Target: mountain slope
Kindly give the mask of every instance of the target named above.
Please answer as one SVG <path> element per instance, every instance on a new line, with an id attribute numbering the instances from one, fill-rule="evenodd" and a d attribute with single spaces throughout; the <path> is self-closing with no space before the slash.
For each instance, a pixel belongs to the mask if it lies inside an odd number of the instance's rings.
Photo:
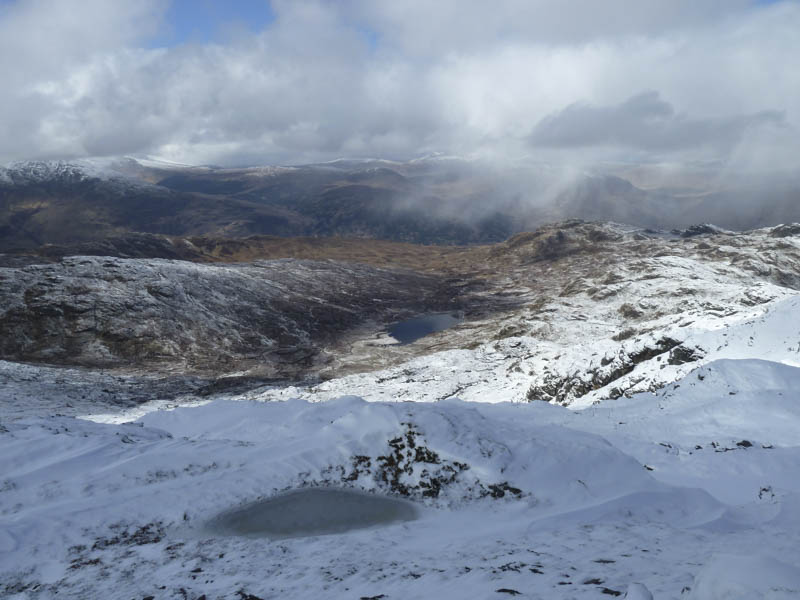
<path id="1" fill-rule="evenodd" d="M 800 591 L 800 486 L 796 477 L 800 424 L 800 227 L 788 226 L 736 234 L 705 226 L 670 235 L 608 223 L 565 222 L 513 237 L 500 245 L 375 255 L 372 245 L 360 247 L 376 262 L 403 257 L 426 272 L 300 259 L 204 264 L 170 260 L 71 257 L 57 263 L 0 268 L 5 352 L 29 352 L 36 364 L 0 363 L 0 595 L 33 599 L 54 597 L 264 598 L 279 597 L 431 598 L 496 597 L 598 598 L 607 596 L 712 598 L 795 597 Z M 327 535 L 265 538 L 220 533 L 218 515 L 307 487 L 332 487 L 406 500 L 414 505 L 417 519 Z M 457 304 L 465 316 L 457 325 L 405 345 L 394 344 L 385 327 L 391 320 Z M 177 344 L 167 361 L 151 364 L 130 353 L 148 335 L 161 344 Z M 75 362 L 71 338 L 79 360 L 131 359 L 124 369 L 52 368 L 47 361 Z M 256 375 L 266 367 L 287 376 L 316 376 L 295 387 L 266 386 Z M 219 378 L 187 374 L 187 365 L 199 352 Z M 258 349 L 256 364 L 224 362 L 227 357 Z M 325 522 L 327 513 L 304 515 Z"/>
<path id="2" fill-rule="evenodd" d="M 663 387 L 702 363 L 719 358 L 764 358 L 794 364 L 797 343 L 790 328 L 779 339 L 756 333 L 778 328 L 794 309 L 800 282 L 800 240 L 791 226 L 731 235 L 708 227 L 685 232 L 686 236 L 647 232 L 613 224 L 566 222 L 514 237 L 504 244 L 463 248 L 416 247 L 372 242 L 274 244 L 272 239 L 190 245 L 202 256 L 271 256 L 269 261 L 232 264 L 139 259 L 67 258 L 58 263 L 0 268 L 2 355 L 5 359 L 131 369 L 140 373 L 190 367 L 215 378 L 234 372 L 245 376 L 295 378 L 301 386 L 248 391 L 246 397 L 327 399 L 352 392 L 371 400 L 436 400 L 456 396 L 470 400 L 543 400 L 579 406 Z M 465 318 L 454 327 L 400 346 L 386 332 L 387 325 L 411 316 L 456 310 Z M 318 257 L 337 251 L 348 263 L 274 258 L 293 255 Z"/>
<path id="3" fill-rule="evenodd" d="M 474 244 L 498 242 L 542 224 L 569 218 L 623 222 L 646 228 L 684 228 L 699 222 L 713 222 L 723 227 L 741 230 L 800 221 L 800 181 L 791 177 L 743 180 L 734 176 L 722 178 L 708 174 L 690 190 L 674 189 L 660 178 L 658 187 L 638 187 L 625 178 L 626 170 L 609 168 L 582 173 L 563 167 L 521 162 L 498 163 L 432 157 L 413 161 L 347 160 L 303 166 L 235 168 L 191 167 L 130 158 L 87 161 L 21 163 L 0 169 L 0 251 L 36 248 L 44 244 L 74 245 L 132 233 L 190 236 L 243 237 L 253 235 L 302 236 L 341 236 L 433 244 Z"/>
<path id="4" fill-rule="evenodd" d="M 648 395 L 577 413 L 541 403 L 368 403 L 352 396 L 317 404 L 300 401 L 265 403 L 216 401 L 201 407 L 151 413 L 135 423 L 104 425 L 66 417 L 37 417 L 3 423 L 0 433 L 0 465 L 3 473 L 0 524 L 0 591 L 35 598 L 63 595 L 94 599 L 113 593 L 131 596 L 238 598 L 318 595 L 415 598 L 505 597 L 593 598 L 645 591 L 659 597 L 789 598 L 800 592 L 798 527 L 796 466 L 800 425 L 795 398 L 800 382 L 800 369 L 762 362 L 739 361 L 709 365 L 675 385 L 656 402 Z M 282 491 L 307 486 L 331 486 L 407 498 L 417 506 L 417 520 L 328 535 L 282 539 L 221 535 L 209 527 L 218 513 Z M 737 408 L 728 407 L 736 422 L 714 418 L 733 390 Z M 723 576 L 747 559 L 748 575 Z M 770 389 L 764 409 L 757 405 L 756 393 Z"/>
<path id="5" fill-rule="evenodd" d="M 5 179 L 0 178 L 0 251 L 35 249 L 44 244 L 75 244 L 135 232 L 181 235 L 193 235 L 215 231 L 236 235 L 253 233 L 263 228 L 280 235 L 293 235 L 302 231 L 302 219 L 290 211 L 234 199 L 223 202 L 209 195 L 176 193 L 166 188 L 119 176 L 94 173 L 79 165 L 45 163 L 35 170 L 32 165 L 6 170 Z"/>
<path id="6" fill-rule="evenodd" d="M 450 296 L 439 278 L 398 269 L 380 269 L 352 263 L 315 262 L 286 259 L 238 265 L 203 265 L 182 261 L 73 257 L 57 263 L 16 268 L 0 268 L 0 356 L 7 359 L 91 366 L 147 365 L 158 369 L 180 365 L 191 370 L 234 371 L 245 361 L 258 364 L 267 376 L 286 370 L 293 373 L 312 365 L 322 344 L 368 319 L 380 320 L 426 307 L 451 308 Z"/>
<path id="7" fill-rule="evenodd" d="M 501 245 L 471 249 L 469 256 L 478 276 L 495 295 L 512 299 L 516 305 L 492 314 L 477 314 L 458 326 L 414 344 L 418 354 L 409 361 L 409 351 L 378 344 L 366 337 L 340 351 L 331 367 L 333 377 L 312 387 L 264 391 L 264 398 L 300 397 L 322 399 L 352 392 L 373 400 L 435 400 L 455 396 L 470 400 L 542 400 L 583 406 L 602 399 L 659 389 L 704 362 L 718 358 L 763 358 L 795 364 L 799 334 L 783 323 L 796 308 L 800 268 L 800 241 L 793 236 L 781 237 L 781 230 L 761 230 L 744 234 L 707 234 L 689 237 L 649 235 L 617 225 L 570 222 L 516 237 Z M 765 333 L 776 327 L 785 329 L 780 339 Z"/>

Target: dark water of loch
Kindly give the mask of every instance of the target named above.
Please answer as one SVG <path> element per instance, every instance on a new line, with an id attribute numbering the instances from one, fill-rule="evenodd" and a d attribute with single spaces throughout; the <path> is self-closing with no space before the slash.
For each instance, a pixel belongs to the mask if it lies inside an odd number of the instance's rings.
<path id="1" fill-rule="evenodd" d="M 388 333 L 402 344 L 409 344 L 427 335 L 450 328 L 460 322 L 460 319 L 449 313 L 437 313 L 409 319 L 392 325 L 388 328 Z"/>
<path id="2" fill-rule="evenodd" d="M 396 522 L 413 520 L 418 517 L 417 508 L 410 502 L 384 496 L 375 495 L 353 490 L 330 488 L 304 488 L 282 494 L 220 514 L 208 523 L 209 529 L 218 534 L 274 538 L 302 537 L 337 533 Z"/>

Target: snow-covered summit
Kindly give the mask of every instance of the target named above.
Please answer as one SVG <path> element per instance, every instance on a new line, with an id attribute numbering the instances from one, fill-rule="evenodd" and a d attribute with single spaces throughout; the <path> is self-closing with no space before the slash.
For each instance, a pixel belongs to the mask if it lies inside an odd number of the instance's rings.
<path id="1" fill-rule="evenodd" d="M 91 163 L 74 161 L 26 161 L 24 162 L 13 162 L 4 167 L 0 167 L 0 179 L 8 183 L 25 184 L 46 181 L 55 179 L 84 180 L 92 177 L 107 176 L 108 172 Z"/>
<path id="2" fill-rule="evenodd" d="M 140 164 L 138 160 L 128 157 L 120 158 L 89 158 L 68 160 L 15 161 L 0 167 L 0 181 L 6 184 L 23 185 L 55 181 L 71 183 L 85 181 L 91 179 L 114 180 L 130 184 L 135 182 L 145 184 L 129 172 L 131 167 Z"/>

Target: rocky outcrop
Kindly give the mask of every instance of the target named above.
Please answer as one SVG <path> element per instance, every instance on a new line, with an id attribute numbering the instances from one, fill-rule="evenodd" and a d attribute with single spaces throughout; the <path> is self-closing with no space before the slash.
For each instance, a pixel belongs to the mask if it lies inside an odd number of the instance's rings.
<path id="1" fill-rule="evenodd" d="M 315 360 L 321 347 L 345 331 L 369 319 L 384 320 L 402 311 L 424 310 L 430 307 L 450 308 L 450 299 L 437 278 L 399 269 L 380 269 L 356 264 L 327 261 L 277 260 L 235 265 L 211 266 L 179 261 L 81 257 L 71 257 L 59 263 L 0 269 L 0 358 L 88 366 L 149 364 L 176 365 L 199 370 L 230 371 L 243 362 L 259 363 L 274 374 L 300 372 Z"/>

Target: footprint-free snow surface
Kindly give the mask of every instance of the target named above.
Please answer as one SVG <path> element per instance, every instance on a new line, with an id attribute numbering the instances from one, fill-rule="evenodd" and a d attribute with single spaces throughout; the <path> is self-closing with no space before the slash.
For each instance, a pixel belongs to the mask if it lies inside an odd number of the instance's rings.
<path id="1" fill-rule="evenodd" d="M 577 411 L 542 403 L 484 403 L 449 400 L 436 403 L 371 403 L 352 396 L 315 404 L 300 399 L 281 402 L 214 401 L 203 406 L 149 413 L 133 423 L 107 424 L 60 416 L 5 419 L 0 432 L 0 595 L 5 598 L 278 598 L 605 598 L 629 593 L 628 598 L 744 599 L 800 597 L 800 401 L 800 368 L 759 360 L 713 361 L 656 394 L 644 394 Z M 350 489 L 360 497 L 393 498 L 423 507 L 415 520 L 399 520 L 374 527 L 278 539 L 209 530 L 209 520 L 272 497 L 295 500 L 292 518 L 306 526 L 325 498 L 300 499 L 301 487 L 332 497 Z"/>

